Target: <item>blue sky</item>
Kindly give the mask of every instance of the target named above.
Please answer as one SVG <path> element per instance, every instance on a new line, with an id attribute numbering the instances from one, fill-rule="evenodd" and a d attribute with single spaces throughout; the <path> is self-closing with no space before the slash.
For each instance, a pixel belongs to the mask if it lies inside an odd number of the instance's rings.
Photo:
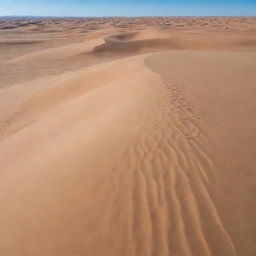
<path id="1" fill-rule="evenodd" d="M 256 16 L 256 0 L 129 0 L 50 0 L 0 0 L 0 16 L 9 15 L 26 15 L 49 16 L 227 16 Z"/>

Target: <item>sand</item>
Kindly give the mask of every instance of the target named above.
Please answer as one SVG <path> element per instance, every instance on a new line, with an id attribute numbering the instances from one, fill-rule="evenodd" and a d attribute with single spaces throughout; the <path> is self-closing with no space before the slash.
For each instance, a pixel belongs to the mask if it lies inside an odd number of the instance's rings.
<path id="1" fill-rule="evenodd" d="M 0 254 L 6 256 L 76 256 L 80 255 L 107 256 L 256 256 L 256 163 L 256 117 L 256 18 L 125 18 L 0 20 L 0 249 Z"/>

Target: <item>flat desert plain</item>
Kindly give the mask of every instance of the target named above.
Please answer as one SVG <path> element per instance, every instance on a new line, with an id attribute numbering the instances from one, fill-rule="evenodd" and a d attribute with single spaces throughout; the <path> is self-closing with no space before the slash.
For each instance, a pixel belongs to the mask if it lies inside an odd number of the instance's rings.
<path id="1" fill-rule="evenodd" d="M 256 256 L 256 18 L 213 18 L 145 18 L 53 18 L 1 19 L 0 24 L 0 255 L 5 256 Z"/>

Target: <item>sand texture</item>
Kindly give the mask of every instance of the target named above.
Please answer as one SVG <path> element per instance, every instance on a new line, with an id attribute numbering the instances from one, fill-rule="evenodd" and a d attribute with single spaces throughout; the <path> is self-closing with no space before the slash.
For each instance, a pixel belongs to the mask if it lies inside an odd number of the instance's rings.
<path id="1" fill-rule="evenodd" d="M 0 255 L 7 256 L 231 256 L 256 256 L 256 250 L 256 59 L 256 18 L 224 18 L 117 18 L 0 20 Z"/>

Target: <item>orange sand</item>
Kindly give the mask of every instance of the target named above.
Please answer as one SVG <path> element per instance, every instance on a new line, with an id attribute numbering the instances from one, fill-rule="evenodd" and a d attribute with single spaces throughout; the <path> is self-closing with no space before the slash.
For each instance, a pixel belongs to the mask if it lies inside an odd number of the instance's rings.
<path id="1" fill-rule="evenodd" d="M 0 238 L 0 256 L 73 256 L 77 255 L 110 256 L 256 256 L 256 202 L 255 198 L 256 190 L 256 117 L 256 18 L 99 18 L 95 19 L 80 19 L 8 20 L 0 23 Z"/>

